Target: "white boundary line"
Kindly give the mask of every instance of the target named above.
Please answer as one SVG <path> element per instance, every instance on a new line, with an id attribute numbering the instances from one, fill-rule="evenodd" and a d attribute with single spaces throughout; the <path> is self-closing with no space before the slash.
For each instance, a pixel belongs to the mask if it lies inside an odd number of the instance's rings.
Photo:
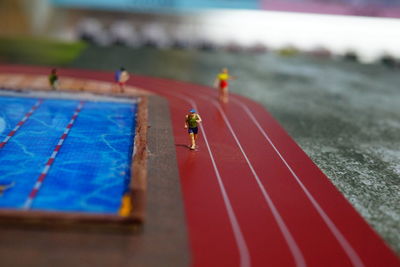
<path id="1" fill-rule="evenodd" d="M 233 209 L 220 174 L 210 147 L 204 127 L 200 124 L 200 129 L 203 135 L 212 163 L 217 179 L 228 214 L 232 228 L 236 243 L 238 247 L 240 258 L 240 267 L 247 267 L 251 266 L 251 261 L 249 251 L 245 240 L 239 224 Z M 170 93 L 169 94 L 181 99 L 185 101 L 198 111 L 198 108 L 195 102 L 190 98 L 184 96 L 180 94 Z"/>
<path id="2" fill-rule="evenodd" d="M 343 235 L 333 222 L 325 212 L 305 186 L 300 179 L 287 162 L 273 143 L 268 135 L 260 125 L 259 123 L 247 106 L 238 100 L 233 98 L 230 98 L 235 102 L 239 104 L 245 111 L 270 145 L 271 145 L 282 161 L 286 166 L 301 188 L 314 207 L 320 215 L 330 230 L 342 247 L 349 258 L 353 265 L 353 266 L 360 267 L 364 266 L 364 265 L 360 257 Z"/>
<path id="3" fill-rule="evenodd" d="M 209 101 L 211 101 L 216 108 L 218 109 L 230 131 L 235 140 L 249 167 L 261 191 L 263 196 L 273 215 L 278 225 L 280 230 L 283 235 L 290 250 L 295 260 L 296 266 L 300 266 L 304 267 L 306 264 L 304 257 L 299 247 L 289 230 L 281 216 L 278 210 L 266 190 L 254 168 L 247 156 L 243 148 L 234 131 L 230 122 L 225 113 L 221 108 L 219 103 L 212 99 L 204 97 Z"/>

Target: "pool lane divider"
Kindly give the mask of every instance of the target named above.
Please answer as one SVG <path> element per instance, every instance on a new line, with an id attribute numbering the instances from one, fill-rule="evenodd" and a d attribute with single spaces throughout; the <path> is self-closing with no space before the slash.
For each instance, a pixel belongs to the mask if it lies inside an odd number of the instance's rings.
<path id="1" fill-rule="evenodd" d="M 58 153 L 69 133 L 80 112 L 83 108 L 84 102 L 80 102 L 77 107 L 70 121 L 66 127 L 56 146 L 53 151 L 35 184 L 33 188 L 25 202 L 23 206 L 24 211 L 25 210 L 29 210 L 32 206 L 33 202 L 43 183 L 48 173 L 50 168 L 58 154 Z"/>
<path id="2" fill-rule="evenodd" d="M 6 144 L 15 134 L 20 128 L 29 118 L 38 108 L 42 103 L 43 101 L 43 99 L 39 99 L 25 115 L 18 123 L 14 128 L 4 139 L 0 144 L 0 149 L 4 147 Z"/>

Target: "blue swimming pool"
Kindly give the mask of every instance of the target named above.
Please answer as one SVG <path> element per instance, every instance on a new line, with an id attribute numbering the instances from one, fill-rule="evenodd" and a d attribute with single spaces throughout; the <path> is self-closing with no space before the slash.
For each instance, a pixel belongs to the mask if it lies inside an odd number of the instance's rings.
<path id="1" fill-rule="evenodd" d="M 137 104 L 133 101 L 129 102 L 93 101 L 58 99 L 41 99 L 29 97 L 0 96 L 0 186 L 4 186 L 0 196 L 0 208 L 64 211 L 74 212 L 117 213 L 121 203 L 121 198 L 130 181 L 133 144 L 135 129 Z"/>

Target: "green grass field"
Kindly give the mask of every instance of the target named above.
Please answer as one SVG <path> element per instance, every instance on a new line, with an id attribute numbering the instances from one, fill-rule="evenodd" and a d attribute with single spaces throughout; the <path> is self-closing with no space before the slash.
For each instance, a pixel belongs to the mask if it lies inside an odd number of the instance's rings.
<path id="1" fill-rule="evenodd" d="M 69 63 L 77 57 L 85 48 L 86 44 L 81 42 L 75 43 L 67 43 L 44 39 L 21 37 L 16 37 L 8 38 L 0 37 L 0 61 L 25 64 L 48 65 L 52 65 L 63 66 Z"/>

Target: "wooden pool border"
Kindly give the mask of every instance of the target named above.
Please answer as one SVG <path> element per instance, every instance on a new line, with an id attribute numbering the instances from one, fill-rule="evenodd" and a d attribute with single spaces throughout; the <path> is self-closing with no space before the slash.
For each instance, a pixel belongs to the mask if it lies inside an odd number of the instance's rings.
<path id="1" fill-rule="evenodd" d="M 138 100 L 138 106 L 136 118 L 136 124 L 133 153 L 131 167 L 133 170 L 128 190 L 125 195 L 129 199 L 130 203 L 129 213 L 122 215 L 118 214 L 100 214 L 94 213 L 72 212 L 47 211 L 6 209 L 0 209 L 0 225 L 10 225 L 37 226 L 49 228 L 69 227 L 80 228 L 92 228 L 97 225 L 100 228 L 105 228 L 121 230 L 138 230 L 140 226 L 144 221 L 145 215 L 145 210 L 147 179 L 147 143 L 148 111 L 148 95 L 152 95 L 144 90 L 132 87 L 127 87 L 127 93 L 114 93 L 115 89 L 113 83 L 93 80 L 78 79 L 70 77 L 64 77 L 62 85 L 69 87 L 63 87 L 58 91 L 72 93 L 87 92 L 110 97 L 123 97 L 134 98 Z M 48 85 L 44 75 L 6 74 L 1 73 L 0 76 L 0 88 L 19 92 L 40 91 L 47 91 L 51 90 Z M 95 86 L 99 86 L 100 90 L 96 91 Z M 31 81 L 34 86 L 29 86 Z"/>

